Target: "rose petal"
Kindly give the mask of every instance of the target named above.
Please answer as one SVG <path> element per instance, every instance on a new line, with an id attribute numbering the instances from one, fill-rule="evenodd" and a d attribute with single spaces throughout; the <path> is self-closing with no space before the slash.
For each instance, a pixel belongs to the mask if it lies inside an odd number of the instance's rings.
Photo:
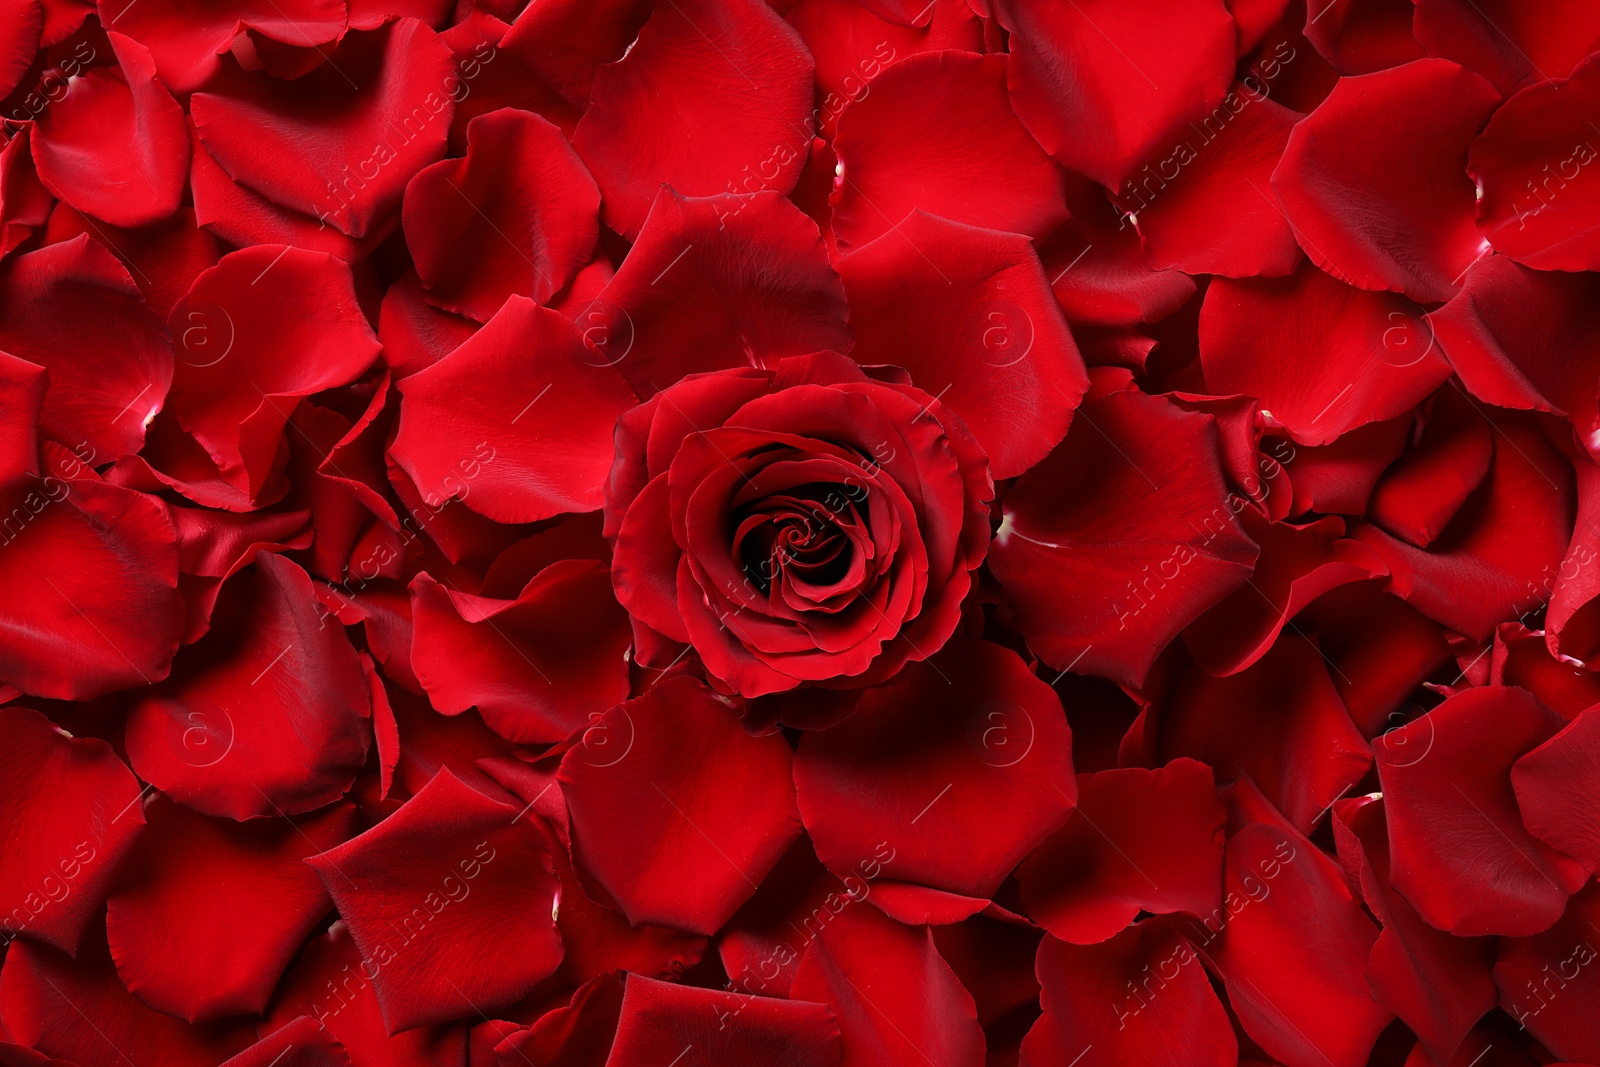
<path id="1" fill-rule="evenodd" d="M 577 329 L 564 317 L 521 296 L 511 296 L 486 326 L 440 361 L 401 380 L 400 423 L 390 451 L 432 509 L 456 498 L 479 514 L 503 524 L 544 520 L 563 513 L 597 510 L 602 504 L 605 479 L 613 457 L 612 427 L 634 399 L 618 373 L 584 346 Z"/>
<path id="2" fill-rule="evenodd" d="M 598 232 L 599 189 L 558 129 L 540 117 L 510 108 L 475 117 L 468 125 L 466 154 L 462 159 L 441 161 L 420 171 L 408 184 L 403 215 L 407 243 L 424 288 L 439 306 L 486 323 L 512 293 L 546 304 L 589 260 Z"/>
<path id="3" fill-rule="evenodd" d="M 1013 112 L 1004 87 L 1005 59 L 950 50 L 912 56 L 894 64 L 873 80 L 872 91 L 849 105 L 839 119 L 834 145 L 839 161 L 832 202 L 834 230 L 841 252 L 856 248 L 890 231 L 909 214 L 918 210 L 970 225 L 1042 238 L 1068 217 L 1059 173 Z"/>
<path id="4" fill-rule="evenodd" d="M 40 114 L 31 144 L 40 180 L 60 199 L 114 226 L 139 227 L 166 218 L 179 208 L 189 167 L 189 143 L 182 110 L 158 77 L 150 52 L 141 43 L 117 33 L 107 34 L 119 67 L 97 67 L 69 80 L 67 93 Z"/>
<path id="5" fill-rule="evenodd" d="M 1037 258 L 1025 237 L 955 224 L 918 211 L 906 217 L 901 226 L 853 252 L 839 266 L 851 307 L 851 324 L 858 337 L 852 356 L 864 365 L 895 364 L 909 371 L 916 385 L 954 410 L 984 445 L 995 478 L 1015 477 L 1042 459 L 1062 439 L 1089 380 Z M 1020 407 L 1031 413 L 1025 422 L 1015 418 Z"/>
<path id="6" fill-rule="evenodd" d="M 1122 392 L 1081 407 L 1066 441 L 1014 486 L 1002 503 L 1003 520 L 987 560 L 1032 649 L 1057 670 L 1078 666 L 1134 686 L 1141 682 L 1159 652 L 1179 631 L 1246 579 L 1257 552 L 1235 518 L 1244 498 L 1229 496 L 1216 455 L 1218 446 L 1213 420 L 1153 398 Z M 1071 613 L 1059 611 L 1064 602 L 1075 605 Z"/>
<path id="7" fill-rule="evenodd" d="M 1450 367 L 1432 345 L 1419 340 L 1431 336 L 1419 310 L 1404 298 L 1352 289 L 1305 262 L 1287 279 L 1216 280 L 1207 292 L 1200 319 L 1200 353 L 1207 389 L 1216 394 L 1246 393 L 1259 399 L 1262 407 L 1301 444 L 1324 445 L 1362 424 L 1396 417 L 1415 406 L 1449 377 Z M 1281 358 L 1285 345 L 1294 345 L 1295 359 Z"/>
<path id="8" fill-rule="evenodd" d="M 652 923 L 709 935 L 721 927 L 777 861 L 801 827 L 790 778 L 792 753 L 780 734 L 752 738 L 741 729 L 735 709 L 697 681 L 672 677 L 642 696 L 609 710 L 562 759 L 559 779 L 570 809 L 576 862 L 610 893 L 633 924 Z"/>
<path id="9" fill-rule="evenodd" d="M 1530 7 L 1507 0 L 1476 0 L 1464 5 L 1458 0 L 1415 0 L 1414 33 L 1429 54 L 1450 59 L 1489 78 L 1506 95 L 1529 82 L 1563 78 L 1600 45 L 1600 12 L 1590 5 L 1572 0 L 1558 0 Z"/>
<path id="10" fill-rule="evenodd" d="M 79 700 L 128 686 L 158 682 L 167 675 L 183 625 L 183 603 L 178 591 L 178 542 L 165 506 L 154 497 L 100 482 L 95 476 L 62 480 L 53 467 L 50 476 L 32 488 L 26 483 L 0 496 L 4 542 L 0 547 L 0 586 L 9 591 L 0 613 L 0 679 L 38 696 Z M 56 460 L 84 470 L 75 456 Z"/>
<path id="11" fill-rule="evenodd" d="M 261 245 L 231 253 L 199 276 L 168 319 L 178 357 L 171 405 L 178 422 L 207 450 L 225 481 L 252 497 L 260 496 L 279 451 L 283 430 L 299 400 L 316 392 L 346 384 L 368 369 L 378 353 L 378 342 L 358 304 L 349 267 L 330 255 L 284 246 Z"/>
<path id="12" fill-rule="evenodd" d="M 1203 1067 L 1231 1067 L 1239 1062 L 1236 1039 L 1192 943 L 1165 924 L 1147 920 L 1104 942 L 1087 947 L 1064 943 L 1048 935 L 1040 944 L 1037 960 L 1043 1013 L 1023 1041 L 1026 1062 L 1043 1067 L 1100 1067 L 1127 1063 Z"/>
<path id="13" fill-rule="evenodd" d="M 143 693 L 129 712 L 126 741 L 130 759 L 141 776 L 196 811 L 237 819 L 301 814 L 337 800 L 350 785 L 366 757 L 370 737 L 368 688 L 358 657 L 339 627 L 327 625 L 305 571 L 275 554 L 258 554 L 254 572 L 234 579 L 219 600 L 209 635 L 183 651 L 172 681 Z"/>
<path id="14" fill-rule="evenodd" d="M 301 860 L 353 836 L 358 826 L 355 807 L 346 801 L 299 820 L 271 819 L 241 824 L 195 814 L 161 796 L 145 811 L 148 827 L 138 842 L 109 901 L 107 932 L 111 953 L 124 984 L 146 1004 L 190 1022 L 262 1010 L 294 952 L 332 904 L 322 884 Z"/>
<path id="15" fill-rule="evenodd" d="M 1228 10 L 1218 0 L 1188 0 L 1175 4 L 1140 0 L 1134 3 L 1088 0 L 1063 6 L 1040 7 L 1015 0 L 995 0 L 995 17 L 1012 35 L 1007 74 L 1012 100 L 1019 116 L 1044 148 L 1064 165 L 1115 191 L 1154 149 L 1187 132 L 1187 125 L 1221 102 L 1232 81 L 1238 38 Z"/>
<path id="16" fill-rule="evenodd" d="M 796 756 L 795 776 L 802 816 L 822 862 L 836 873 L 850 870 L 873 854 L 877 842 L 889 841 L 894 849 L 893 877 L 977 897 L 988 897 L 1019 860 L 1064 820 L 1074 800 L 1070 756 L 1070 732 L 1055 696 L 1013 653 L 989 643 L 957 640 L 891 685 L 865 694 L 853 714 L 835 727 L 805 733 Z"/>
<path id="17" fill-rule="evenodd" d="M 624 1064 L 670 1063 L 675 1055 L 682 1067 L 833 1067 L 839 1063 L 839 1026 L 828 1009 L 819 1003 L 748 996 L 630 976 L 626 983 L 614 1043 L 607 1063 Z"/>
<path id="18" fill-rule="evenodd" d="M 1542 932 L 1559 918 L 1569 896 L 1588 880 L 1582 866 L 1532 837 L 1522 824 L 1510 774 L 1514 762 L 1556 734 L 1563 721 L 1524 690 L 1489 686 L 1460 693 L 1405 727 L 1385 735 L 1375 749 L 1387 809 L 1394 886 L 1431 925 L 1461 936 L 1492 934 L 1523 936 Z"/>
<path id="19" fill-rule="evenodd" d="M 430 28 L 413 19 L 402 19 L 383 29 L 347 35 L 317 70 L 288 82 L 258 74 L 219 81 L 215 91 L 197 93 L 191 100 L 192 118 L 203 146 L 233 179 L 271 201 L 358 238 L 364 236 L 384 213 L 399 205 L 406 183 L 419 170 L 443 155 L 454 101 L 449 80 L 455 78 L 450 51 Z"/>
<path id="20" fill-rule="evenodd" d="M 512 805 L 493 800 L 444 770 L 389 818 L 370 831 L 307 859 L 325 884 L 363 957 L 377 964 L 371 978 L 384 1021 L 390 1034 L 514 1003 L 554 970 L 563 953 L 555 922 L 561 892 L 549 859 L 553 842 L 540 823 L 525 819 Z"/>
<path id="21" fill-rule="evenodd" d="M 212 1067 L 250 1044 L 254 1036 L 251 1026 L 236 1020 L 195 1027 L 147 1007 L 124 988 L 101 941 L 85 947 L 77 959 L 24 941 L 10 946 L 0 976 L 0 1015 L 14 1039 L 51 1056 L 85 1067 L 129 1063 L 157 1063 L 179 1067 Z"/>
<path id="22" fill-rule="evenodd" d="M 50 386 L 40 416 L 40 431 L 76 451 L 87 463 L 100 464 L 141 449 L 151 417 L 162 408 L 174 372 L 166 330 L 150 311 L 126 269 L 104 247 L 84 236 L 11 258 L 0 276 L 0 350 L 48 369 Z"/>
<path id="23" fill-rule="evenodd" d="M 1101 943 L 1131 925 L 1140 912 L 1208 914 L 1220 904 L 1225 814 L 1216 796 L 1211 768 L 1184 757 L 1156 770 L 1125 768 L 1078 776 L 1078 800 L 1066 824 L 1042 843 L 1017 872 L 1028 913 L 1056 938 L 1077 944 Z"/>
<path id="24" fill-rule="evenodd" d="M 821 351 L 847 352 L 852 344 L 844 288 L 830 266 L 815 224 L 789 202 L 771 192 L 687 199 L 663 188 L 620 270 L 599 298 L 575 314 L 592 362 L 615 367 L 644 399 L 694 373 L 733 367 L 774 367 L 785 357 Z"/>
<path id="25" fill-rule="evenodd" d="M 1372 74 L 1341 79 L 1325 102 L 1294 128 L 1272 184 L 1307 255 L 1322 269 L 1359 288 L 1400 292 L 1419 302 L 1446 300 L 1456 293 L 1461 275 L 1487 248 L 1472 221 L 1475 204 L 1474 186 L 1464 172 L 1466 147 L 1500 99 L 1492 86 L 1471 72 L 1444 60 L 1424 59 Z"/>
<path id="26" fill-rule="evenodd" d="M 490 727 L 518 744 L 561 741 L 629 695 L 626 654 L 631 636 L 626 617 L 611 595 L 608 568 L 595 561 L 568 560 L 546 567 L 511 600 L 475 596 L 443 586 L 424 573 L 413 580 L 413 628 L 412 667 L 437 710 L 456 715 L 475 705 Z"/>
<path id="27" fill-rule="evenodd" d="M 762 0 L 675 0 L 674 4 L 656 8 L 622 58 L 596 70 L 588 106 L 573 135 L 573 147 L 592 172 L 603 194 L 603 219 L 627 238 L 636 240 L 663 182 L 687 196 L 771 190 L 782 196 L 793 188 L 811 143 L 810 112 L 814 66 L 797 34 Z"/>
<path id="28" fill-rule="evenodd" d="M 871 908 L 855 907 L 839 914 L 810 944 L 800 962 L 791 993 L 796 1000 L 823 1002 L 838 1020 L 842 1048 L 841 1067 L 924 1062 L 975 1065 L 982 1062 L 984 1043 L 972 998 L 940 956 L 928 930 L 905 927 Z"/>
<path id="29" fill-rule="evenodd" d="M 145 791 L 103 740 L 72 738 L 37 712 L 17 705 L 0 709 L 0 757 L 4 762 L 0 783 L 0 823 L 8 827 L 4 876 L 0 889 L 0 938 L 9 943 L 18 936 L 34 939 L 74 953 L 88 924 L 95 919 L 117 871 L 145 820 L 139 803 Z"/>

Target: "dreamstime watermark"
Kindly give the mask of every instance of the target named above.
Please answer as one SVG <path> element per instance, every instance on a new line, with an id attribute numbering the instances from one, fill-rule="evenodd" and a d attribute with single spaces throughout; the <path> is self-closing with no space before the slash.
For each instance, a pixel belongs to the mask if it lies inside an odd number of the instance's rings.
<path id="1" fill-rule="evenodd" d="M 471 884 L 498 855 L 486 839 L 477 844 L 472 855 L 459 861 L 440 881 L 438 889 L 428 891 L 419 903 L 396 921 L 389 920 L 396 935 L 395 941 L 383 940 L 373 947 L 370 956 L 364 954 L 356 967 L 346 964 L 337 977 L 326 980 L 326 994 L 319 1008 L 317 998 L 311 1001 L 311 1014 L 324 1023 L 347 1008 L 385 967 L 391 964 L 424 936 L 433 921 L 450 906 L 464 901 L 470 896 Z"/>

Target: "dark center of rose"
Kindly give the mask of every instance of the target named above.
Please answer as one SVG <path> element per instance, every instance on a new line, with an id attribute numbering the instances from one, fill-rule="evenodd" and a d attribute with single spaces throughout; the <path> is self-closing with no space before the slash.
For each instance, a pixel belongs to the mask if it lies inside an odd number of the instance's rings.
<path id="1" fill-rule="evenodd" d="M 862 489 L 841 484 L 804 485 L 787 493 L 771 496 L 745 508 L 734 516 L 734 550 L 748 579 L 765 595 L 782 574 L 812 587 L 830 587 L 846 579 L 856 550 L 845 527 L 858 528 L 864 524 L 856 506 L 866 497 Z"/>

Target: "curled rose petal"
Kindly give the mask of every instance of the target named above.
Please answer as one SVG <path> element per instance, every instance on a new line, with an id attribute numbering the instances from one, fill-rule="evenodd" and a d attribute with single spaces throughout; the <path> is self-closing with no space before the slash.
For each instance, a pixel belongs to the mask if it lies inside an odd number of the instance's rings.
<path id="1" fill-rule="evenodd" d="M 1600 291 L 1593 274 L 1554 272 L 1530 269 L 1502 256 L 1493 256 L 1468 271 L 1461 293 L 1427 317 L 1445 355 L 1467 389 L 1477 399 L 1498 407 L 1544 411 L 1569 417 L 1581 443 L 1593 454 L 1600 453 L 1600 371 L 1592 354 L 1595 334 L 1592 322 L 1600 305 Z"/>

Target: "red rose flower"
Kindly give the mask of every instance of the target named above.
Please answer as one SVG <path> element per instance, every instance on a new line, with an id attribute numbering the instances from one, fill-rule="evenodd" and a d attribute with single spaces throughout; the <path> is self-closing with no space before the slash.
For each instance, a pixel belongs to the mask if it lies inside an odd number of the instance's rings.
<path id="1" fill-rule="evenodd" d="M 614 542 L 613 579 L 619 601 L 633 615 L 638 648 L 664 667 L 675 657 L 662 640 L 692 646 L 717 684 L 745 696 L 766 695 L 816 681 L 859 687 L 885 680 L 907 662 L 926 659 L 949 639 L 988 543 L 988 506 L 994 489 L 982 450 L 960 419 L 929 395 L 902 381 L 873 381 L 855 362 L 827 353 L 781 361 L 776 370 L 732 370 L 688 377 L 622 417 L 617 431 L 617 458 L 606 491 L 606 535 Z"/>

